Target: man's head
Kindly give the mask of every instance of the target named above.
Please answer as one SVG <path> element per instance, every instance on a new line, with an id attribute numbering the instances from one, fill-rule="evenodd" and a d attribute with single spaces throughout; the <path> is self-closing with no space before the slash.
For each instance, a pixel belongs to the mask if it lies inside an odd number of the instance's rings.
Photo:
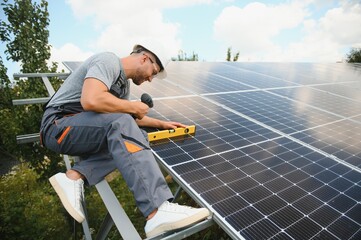
<path id="1" fill-rule="evenodd" d="M 158 71 L 158 73 L 155 77 L 159 79 L 163 79 L 167 77 L 167 73 L 165 69 L 165 65 L 167 64 L 167 60 L 163 57 L 164 53 L 164 49 L 160 45 L 160 44 L 152 42 L 153 43 L 143 44 L 136 44 L 133 48 L 133 50 L 131 54 L 136 53 L 142 53 L 146 56 L 148 57 L 152 64 L 156 64 L 156 67 Z"/>

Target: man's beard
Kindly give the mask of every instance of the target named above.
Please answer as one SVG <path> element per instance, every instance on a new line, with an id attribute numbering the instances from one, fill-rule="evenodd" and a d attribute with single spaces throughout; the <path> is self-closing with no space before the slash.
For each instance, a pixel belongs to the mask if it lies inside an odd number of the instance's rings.
<path id="1" fill-rule="evenodd" d="M 138 69 L 137 68 L 135 75 L 136 76 L 133 76 L 132 80 L 135 85 L 141 85 L 145 80 L 146 82 L 146 78 L 148 77 L 144 76 L 143 72 Z"/>

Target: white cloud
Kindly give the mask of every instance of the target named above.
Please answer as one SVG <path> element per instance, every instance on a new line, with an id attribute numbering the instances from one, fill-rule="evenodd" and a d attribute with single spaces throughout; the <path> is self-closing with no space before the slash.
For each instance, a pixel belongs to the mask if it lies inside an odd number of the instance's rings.
<path id="1" fill-rule="evenodd" d="M 338 7 L 333 8 L 327 11 L 324 16 L 317 21 L 315 20 L 308 20 L 304 21 L 304 27 L 306 34 L 304 38 L 299 42 L 291 43 L 285 50 L 285 55 L 290 59 L 295 59 L 299 61 L 307 61 L 330 62 L 342 61 L 345 56 L 344 50 L 353 47 L 361 46 L 361 29 L 354 26 L 361 26 L 361 3 L 352 2 L 345 2 Z"/>
<path id="2" fill-rule="evenodd" d="M 342 45 L 350 45 L 359 44 L 361 41 L 361 3 L 353 4 L 346 2 L 339 7 L 329 10 L 325 15 L 319 22 L 319 27 L 324 33 L 326 37 Z"/>
<path id="3" fill-rule="evenodd" d="M 217 39 L 223 41 L 226 45 L 231 46 L 236 50 L 240 50 L 242 54 L 249 55 L 253 55 L 257 52 L 277 51 L 277 46 L 272 42 L 272 38 L 278 34 L 283 30 L 293 28 L 299 25 L 307 14 L 307 12 L 302 6 L 302 5 L 296 2 L 284 4 L 268 6 L 262 3 L 256 2 L 247 5 L 243 8 L 233 6 L 225 8 L 214 22 L 214 34 Z"/>
<path id="4" fill-rule="evenodd" d="M 58 71 L 64 70 L 67 71 L 67 68 L 64 67 L 62 63 L 64 61 L 83 61 L 94 53 L 90 52 L 86 52 L 82 51 L 79 47 L 71 43 L 67 43 L 60 48 L 58 49 L 54 47 L 51 48 L 51 56 L 49 60 L 49 63 L 54 62 L 59 62 Z"/>
<path id="5" fill-rule="evenodd" d="M 154 39 L 163 45 L 169 56 L 175 56 L 181 48 L 181 42 L 178 38 L 179 26 L 177 23 L 173 23 L 167 22 L 163 19 L 161 10 L 165 8 L 170 8 L 198 4 L 211 2 L 208 0 L 165 1 L 161 0 L 156 1 L 140 0 L 129 1 L 107 0 L 102 1 L 90 0 L 68 0 L 75 16 L 79 18 L 85 18 L 93 23 L 96 28 L 101 29 L 99 38 L 95 39 L 91 44 L 95 51 L 112 51 L 116 53 L 120 56 L 128 55 L 134 44 L 150 38 Z"/>
<path id="6" fill-rule="evenodd" d="M 357 1 L 342 1 L 339 6 L 329 9 L 325 14 L 318 19 L 311 19 L 318 14 L 316 13 L 312 15 L 311 9 L 314 10 L 318 8 L 312 9 L 310 4 L 314 4 L 319 5 L 322 1 L 313 1 L 303 2 L 294 1 L 283 4 L 275 5 L 267 5 L 260 3 L 253 3 L 249 4 L 243 8 L 235 7 L 228 7 L 223 10 L 214 23 L 214 33 L 216 38 L 222 42 L 226 47 L 231 46 L 236 51 L 240 51 L 241 55 L 240 60 L 245 61 L 249 60 L 254 61 L 303 61 L 326 62 L 333 62 L 342 60 L 345 55 L 345 48 L 361 46 L 361 28 L 355 26 L 361 26 L 361 4 Z M 282 45 L 275 43 L 274 38 L 281 35 L 287 29 L 296 31 L 302 31 L 297 34 L 304 34 L 298 40 L 285 37 Z"/>
<path id="7" fill-rule="evenodd" d="M 178 28 L 178 24 L 166 23 L 163 21 L 161 12 L 154 9 L 154 10 L 131 15 L 120 23 L 116 22 L 116 23 L 109 24 L 101 34 L 94 44 L 96 49 L 114 51 L 121 56 L 128 55 L 134 44 L 144 42 L 144 40 L 152 38 L 157 41 L 162 45 L 163 45 L 169 56 L 175 55 L 180 47 L 180 42 L 177 38 Z"/>
<path id="8" fill-rule="evenodd" d="M 320 61 L 333 62 L 341 60 L 345 55 L 345 49 L 352 47 L 361 47 L 361 28 L 356 27 L 361 25 L 361 5 L 358 1 L 346 0 L 340 1 L 318 0 L 294 0 L 276 4 L 266 4 L 258 2 L 252 2 L 243 7 L 231 6 L 224 8 L 213 24 L 215 38 L 220 42 L 224 49 L 231 46 L 233 52 L 240 51 L 240 61 Z M 173 1 L 159 0 L 134 0 L 130 1 L 108 0 L 101 1 L 91 0 L 66 0 L 72 9 L 75 16 L 84 21 L 88 21 L 100 32 L 99 37 L 93 39 L 91 44 L 93 52 L 112 51 L 121 56 L 128 55 L 134 43 L 141 43 L 143 39 L 155 39 L 163 45 L 169 56 L 176 56 L 179 49 L 182 49 L 182 40 L 178 38 L 182 27 L 179 23 L 168 22 L 164 19 L 162 13 L 163 9 L 186 7 L 202 4 L 219 4 L 219 1 L 209 0 L 177 0 Z M 321 16 L 318 15 L 326 8 L 331 8 Z"/>

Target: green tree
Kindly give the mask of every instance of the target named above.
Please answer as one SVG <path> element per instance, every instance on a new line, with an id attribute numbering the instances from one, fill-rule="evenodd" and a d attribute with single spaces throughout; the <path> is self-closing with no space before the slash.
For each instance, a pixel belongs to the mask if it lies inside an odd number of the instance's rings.
<path id="1" fill-rule="evenodd" d="M 43 72 L 48 70 L 46 62 L 50 57 L 50 46 L 48 43 L 49 32 L 47 28 L 49 24 L 49 15 L 47 9 L 48 3 L 43 0 L 38 4 L 34 3 L 30 0 L 15 0 L 13 4 L 7 2 L 9 0 L 5 0 L 2 4 L 4 12 L 7 17 L 8 22 L 1 22 L 1 40 L 6 42 L 7 50 L 4 51 L 8 55 L 8 59 L 21 63 L 23 73 L 32 72 Z"/>
<path id="2" fill-rule="evenodd" d="M 49 16 L 47 8 L 48 4 L 45 0 L 42 0 L 38 3 L 34 3 L 30 0 L 14 0 L 12 4 L 7 0 L 0 4 L 7 19 L 0 20 L 0 38 L 2 42 L 6 43 L 6 48 L 5 52 L 7 59 L 15 62 L 19 62 L 21 66 L 21 72 L 25 73 L 34 72 L 55 72 L 57 65 L 53 63 L 50 69 L 47 65 L 47 61 L 50 57 L 50 46 L 48 42 L 49 33 L 48 29 L 49 21 Z M 58 163 L 61 159 L 59 155 L 42 148 L 38 142 L 24 145 L 20 147 L 16 144 L 16 140 L 15 136 L 19 135 L 39 132 L 40 122 L 43 112 L 41 104 L 37 104 L 20 106 L 11 106 L 10 104 L 12 99 L 23 99 L 47 96 L 47 92 L 41 78 L 31 78 L 27 79 L 15 79 L 11 88 L 11 97 L 8 93 L 3 100 L 7 105 L 2 106 L 1 128 L 2 132 L 1 136 L 0 148 L 16 156 L 21 160 L 25 160 L 30 162 L 31 166 L 46 177 L 55 172 L 59 168 Z M 6 69 L 2 67 L 2 71 L 1 80 L 4 86 L 4 91 L 9 91 L 8 78 L 5 77 L 6 73 Z M 60 84 L 60 79 L 54 78 L 50 81 L 57 86 Z M 47 159 L 52 159 L 52 161 L 46 160 Z"/>
<path id="3" fill-rule="evenodd" d="M 7 75 L 7 68 L 4 66 L 3 61 L 1 55 L 0 57 L 0 112 L 1 110 L 1 109 L 11 107 L 11 85 L 10 87 L 11 84 L 9 79 Z"/>
<path id="4" fill-rule="evenodd" d="M 227 61 L 231 61 L 232 55 L 231 48 L 230 46 L 227 50 L 227 55 L 226 59 Z M 239 51 L 234 55 L 233 60 L 234 62 L 238 61 L 239 56 L 240 52 Z"/>
<path id="5" fill-rule="evenodd" d="M 361 48 L 353 48 L 351 49 L 349 54 L 347 54 L 347 62 L 352 63 L 361 63 Z"/>
<path id="6" fill-rule="evenodd" d="M 198 61 L 198 54 L 197 54 L 193 52 L 191 56 L 192 57 L 187 57 L 187 53 L 181 50 L 180 50 L 178 54 L 177 58 L 172 58 L 172 61 Z"/>
<path id="7" fill-rule="evenodd" d="M 7 70 L 3 63 L 1 56 L 0 57 L 0 117 L 1 115 L 0 130 L 1 133 L 0 138 L 0 154 L 8 153 L 16 151 L 16 140 L 14 136 L 14 132 L 16 132 L 18 128 L 13 120 L 15 114 L 12 107 L 11 97 L 12 91 L 11 87 L 11 83 L 7 75 Z"/>

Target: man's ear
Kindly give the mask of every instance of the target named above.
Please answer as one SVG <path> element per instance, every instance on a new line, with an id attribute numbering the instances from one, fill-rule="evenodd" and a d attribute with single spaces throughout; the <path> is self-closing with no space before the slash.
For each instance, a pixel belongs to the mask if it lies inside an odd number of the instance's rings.
<path id="1" fill-rule="evenodd" d="M 141 57 L 141 64 L 144 64 L 146 62 L 147 58 L 148 57 L 144 54 L 142 54 Z"/>

